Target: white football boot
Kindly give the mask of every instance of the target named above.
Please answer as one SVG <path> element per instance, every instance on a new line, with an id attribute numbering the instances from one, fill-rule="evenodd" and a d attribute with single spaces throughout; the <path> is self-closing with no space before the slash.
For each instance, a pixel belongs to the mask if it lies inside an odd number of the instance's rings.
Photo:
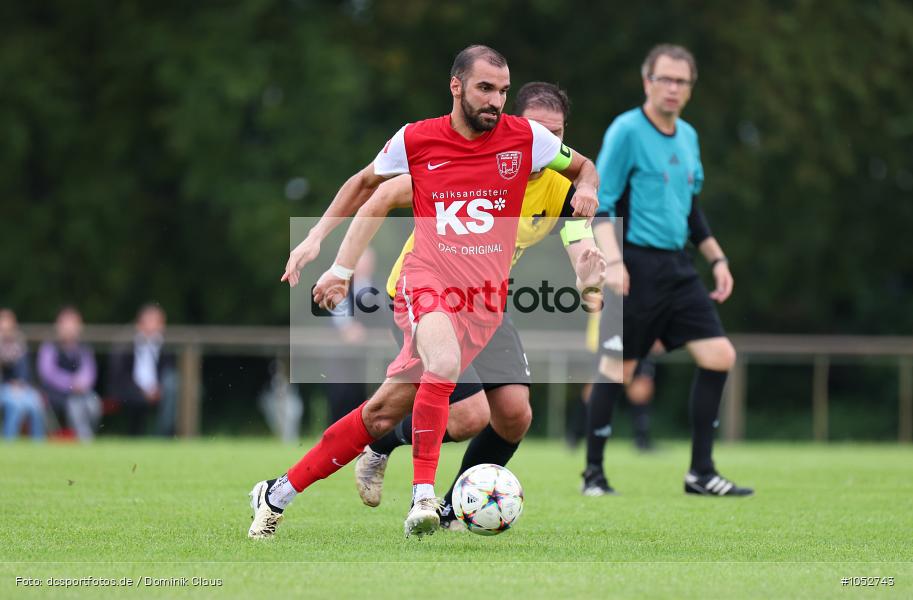
<path id="1" fill-rule="evenodd" d="M 261 481 L 255 485 L 249 495 L 251 499 L 251 507 L 254 512 L 253 521 L 249 529 L 248 537 L 254 539 L 264 539 L 272 537 L 275 533 L 277 528 L 283 517 L 283 513 L 274 511 L 266 501 L 266 495 L 270 486 L 270 482 L 266 481 Z"/>
<path id="2" fill-rule="evenodd" d="M 390 456 L 375 452 L 369 446 L 365 446 L 364 451 L 360 454 L 355 463 L 355 476 L 358 493 L 364 504 L 370 507 L 377 507 L 381 503 L 381 499 L 385 470 Z"/>
<path id="3" fill-rule="evenodd" d="M 438 498 L 430 497 L 421 499 L 414 503 L 405 521 L 404 525 L 405 537 L 415 535 L 420 538 L 424 535 L 431 535 L 440 527 L 440 517 L 439 513 L 442 504 L 442 500 Z"/>

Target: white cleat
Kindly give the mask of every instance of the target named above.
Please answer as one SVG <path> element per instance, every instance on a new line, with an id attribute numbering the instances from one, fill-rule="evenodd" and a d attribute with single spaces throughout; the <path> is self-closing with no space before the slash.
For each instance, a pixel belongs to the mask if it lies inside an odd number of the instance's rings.
<path id="1" fill-rule="evenodd" d="M 377 507 L 381 502 L 382 491 L 385 471 L 389 456 L 375 452 L 369 446 L 365 446 L 364 451 L 360 454 L 355 463 L 355 476 L 358 493 L 364 504 L 370 507 Z"/>
<path id="2" fill-rule="evenodd" d="M 405 535 L 408 539 L 412 534 L 420 538 L 425 535 L 432 535 L 440 526 L 440 517 L 439 513 L 442 503 L 441 499 L 437 498 L 425 498 L 416 502 L 412 507 L 405 521 L 404 526 Z"/>
<path id="3" fill-rule="evenodd" d="M 251 507 L 254 512 L 253 521 L 249 529 L 248 537 L 254 539 L 264 539 L 272 537 L 275 533 L 277 528 L 283 517 L 283 513 L 273 511 L 266 501 L 266 494 L 269 488 L 268 481 L 261 481 L 255 485 L 249 495 L 251 499 Z"/>

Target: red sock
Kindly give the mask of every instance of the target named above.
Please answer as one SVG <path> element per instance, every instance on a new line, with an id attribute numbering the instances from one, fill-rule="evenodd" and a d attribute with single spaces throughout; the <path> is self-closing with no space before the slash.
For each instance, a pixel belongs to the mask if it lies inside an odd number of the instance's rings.
<path id="1" fill-rule="evenodd" d="M 413 484 L 434 484 L 441 446 L 447 425 L 449 409 L 449 397 L 455 387 L 455 383 L 426 370 L 422 375 L 414 403 L 412 418 L 413 423 L 412 440 L 414 476 Z"/>
<path id="2" fill-rule="evenodd" d="M 300 460 L 287 471 L 288 479 L 296 491 L 300 492 L 318 480 L 323 479 L 334 473 L 361 453 L 366 445 L 375 440 L 368 432 L 362 417 L 363 404 L 329 427 L 324 433 L 320 441 Z"/>

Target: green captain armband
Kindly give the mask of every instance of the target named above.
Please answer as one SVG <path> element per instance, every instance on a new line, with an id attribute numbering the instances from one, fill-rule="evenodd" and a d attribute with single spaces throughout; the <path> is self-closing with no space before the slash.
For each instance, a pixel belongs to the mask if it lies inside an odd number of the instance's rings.
<path id="1" fill-rule="evenodd" d="M 566 220 L 564 225 L 560 231 L 562 242 L 565 247 L 584 239 L 593 239 L 593 234 L 592 229 L 588 224 L 586 219 L 581 219 L 577 220 Z"/>
<path id="2" fill-rule="evenodd" d="M 560 146 L 559 151 L 551 162 L 546 167 L 558 172 L 563 171 L 570 165 L 572 157 L 572 152 L 567 146 L 562 143 Z"/>

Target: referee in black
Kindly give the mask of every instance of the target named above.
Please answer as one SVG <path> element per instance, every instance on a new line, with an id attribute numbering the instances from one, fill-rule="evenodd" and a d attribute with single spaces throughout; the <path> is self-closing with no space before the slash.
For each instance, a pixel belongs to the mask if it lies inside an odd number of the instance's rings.
<path id="1" fill-rule="evenodd" d="M 691 390 L 692 461 L 684 483 L 685 493 L 719 496 L 750 496 L 754 491 L 740 486 L 717 473 L 712 457 L 713 438 L 725 381 L 737 355 L 725 333 L 713 302 L 723 303 L 733 291 L 733 281 L 724 252 L 710 231 L 696 200 L 704 180 L 697 135 L 693 127 L 679 118 L 698 76 L 693 54 L 681 46 L 664 44 L 653 48 L 644 61 L 641 72 L 646 99 L 643 105 L 619 115 L 607 130 L 597 162 L 600 180 L 598 216 L 623 218 L 623 252 L 620 256 L 613 223 L 605 221 L 596 225 L 596 236 L 608 259 L 613 292 L 623 294 L 623 316 L 604 313 L 601 320 L 599 372 L 589 400 L 587 458 L 583 489 L 584 495 L 601 495 L 613 492 L 603 471 L 603 451 L 611 429 L 612 407 L 623 395 L 622 382 L 630 384 L 637 362 L 647 356 L 656 339 L 669 351 L 685 346 L 698 365 Z M 710 264 L 716 288 L 708 294 L 684 248 L 689 238 Z M 605 302 L 609 313 L 621 303 Z"/>

